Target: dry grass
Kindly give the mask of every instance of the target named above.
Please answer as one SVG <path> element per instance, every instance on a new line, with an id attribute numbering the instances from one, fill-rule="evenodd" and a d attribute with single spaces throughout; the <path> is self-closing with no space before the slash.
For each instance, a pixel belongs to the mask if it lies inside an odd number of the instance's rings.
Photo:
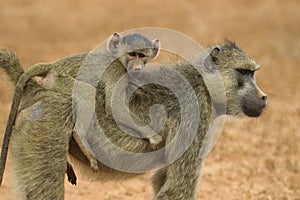
<path id="1" fill-rule="evenodd" d="M 89 50 L 93 48 L 112 33 L 138 27 L 153 26 L 164 27 L 174 29 L 190 36 L 205 46 L 222 41 L 226 37 L 234 40 L 263 66 L 262 70 L 257 74 L 258 83 L 269 96 L 269 107 L 262 118 L 247 121 L 227 122 L 216 146 L 209 156 L 206 163 L 200 189 L 200 199 L 268 199 L 293 200 L 300 199 L 300 132 L 298 127 L 300 120 L 300 103 L 299 85 L 300 81 L 299 64 L 300 29 L 299 25 L 300 15 L 299 8 L 300 4 L 297 0 L 283 1 L 223 1 L 219 0 L 207 2 L 194 1 L 173 1 L 169 0 L 157 2 L 145 1 L 100 1 L 95 0 L 87 1 L 71 0 L 73 1 L 0 0 L 0 47 L 10 47 L 16 51 L 26 67 L 38 62 L 52 61 L 69 54 Z M 79 179 L 79 185 L 74 187 L 66 182 L 66 199 L 151 199 L 151 190 L 147 177 L 141 179 L 133 180 L 123 183 L 92 183 Z M 5 80 L 1 71 L 0 98 L 0 129 L 3 133 L 9 109 L 12 88 Z M 3 185 L 0 190 L 2 200 L 13 199 L 10 176 L 6 173 Z"/>

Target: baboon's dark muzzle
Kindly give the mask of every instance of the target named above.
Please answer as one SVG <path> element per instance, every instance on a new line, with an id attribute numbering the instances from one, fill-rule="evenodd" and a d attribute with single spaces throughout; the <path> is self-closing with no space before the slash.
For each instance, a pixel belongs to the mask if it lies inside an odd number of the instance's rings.
<path id="1" fill-rule="evenodd" d="M 267 95 L 263 94 L 265 95 L 258 96 L 256 95 L 252 95 L 252 99 L 250 96 L 246 97 L 245 97 L 243 102 L 242 107 L 244 114 L 250 117 L 259 117 L 263 111 L 267 104 Z"/>

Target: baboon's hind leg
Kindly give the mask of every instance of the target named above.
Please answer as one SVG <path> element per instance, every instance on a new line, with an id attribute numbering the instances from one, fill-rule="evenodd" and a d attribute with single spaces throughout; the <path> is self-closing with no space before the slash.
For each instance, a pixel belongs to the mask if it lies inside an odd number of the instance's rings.
<path id="1" fill-rule="evenodd" d="M 68 144 L 68 131 L 65 127 L 63 120 L 54 120 L 50 114 L 47 114 L 47 116 L 41 119 L 21 122 L 16 129 L 16 131 L 12 136 L 11 145 L 13 168 L 14 166 L 14 172 L 16 176 L 18 187 L 21 190 L 19 194 L 25 195 L 21 198 L 25 198 L 28 200 L 48 200 L 53 199 L 60 200 L 64 199 L 64 179 L 67 168 L 67 156 L 66 156 Z"/>

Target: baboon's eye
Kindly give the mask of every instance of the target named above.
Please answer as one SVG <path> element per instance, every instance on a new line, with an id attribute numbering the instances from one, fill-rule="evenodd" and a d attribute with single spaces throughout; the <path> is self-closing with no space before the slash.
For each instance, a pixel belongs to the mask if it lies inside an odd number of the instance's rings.
<path id="1" fill-rule="evenodd" d="M 253 77 L 254 75 L 254 71 L 253 70 L 243 69 L 236 69 L 236 71 L 238 71 L 241 75 L 245 75 Z"/>
<path id="2" fill-rule="evenodd" d="M 134 57 L 136 56 L 136 52 L 129 52 L 128 55 Z"/>
<path id="3" fill-rule="evenodd" d="M 137 55 L 141 58 L 143 58 L 147 56 L 141 53 L 140 53 Z"/>

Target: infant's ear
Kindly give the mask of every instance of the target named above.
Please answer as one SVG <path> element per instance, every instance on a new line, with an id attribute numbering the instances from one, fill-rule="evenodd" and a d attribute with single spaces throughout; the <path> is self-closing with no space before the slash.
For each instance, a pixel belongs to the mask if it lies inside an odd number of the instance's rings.
<path id="1" fill-rule="evenodd" d="M 119 33 L 115 32 L 111 37 L 108 43 L 108 49 L 112 51 L 116 49 L 118 45 L 122 43 L 123 39 L 123 38 Z"/>
<path id="2" fill-rule="evenodd" d="M 151 59 L 155 58 L 157 55 L 158 55 L 161 44 L 159 39 L 157 39 L 159 38 L 155 39 L 151 42 L 152 44 L 152 52 Z"/>

